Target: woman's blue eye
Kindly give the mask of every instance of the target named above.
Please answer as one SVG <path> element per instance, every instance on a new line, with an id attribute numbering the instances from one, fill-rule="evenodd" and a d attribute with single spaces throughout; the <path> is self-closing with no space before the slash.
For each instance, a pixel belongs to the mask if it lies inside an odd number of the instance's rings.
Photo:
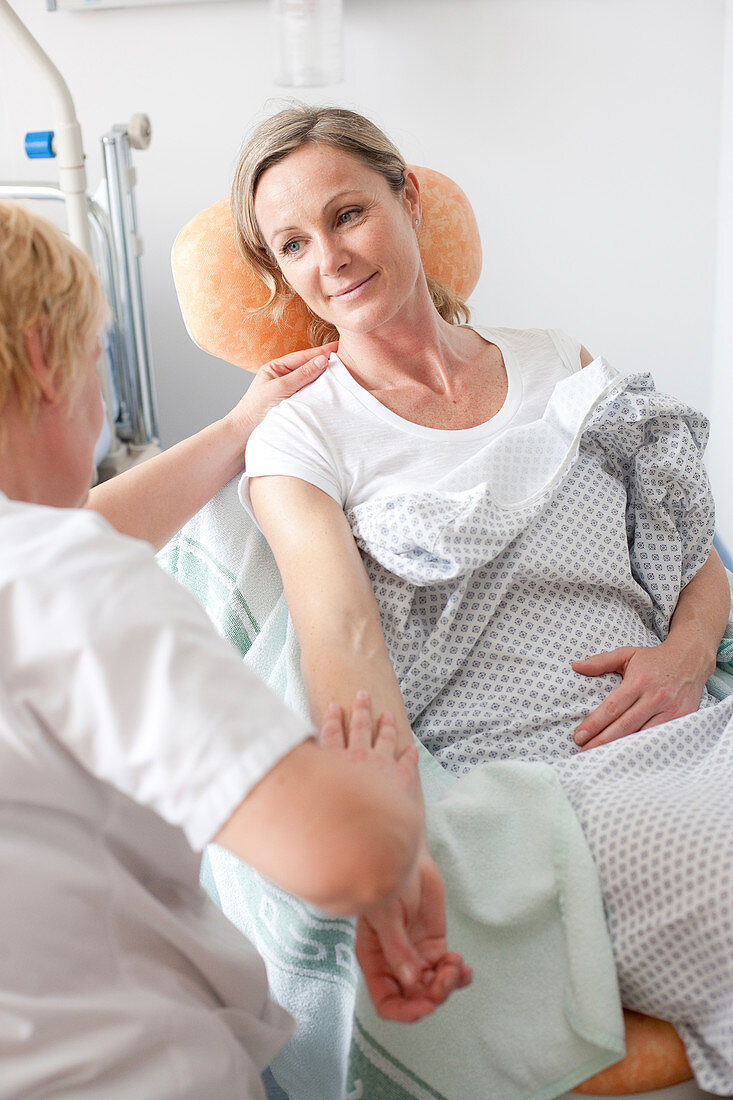
<path id="1" fill-rule="evenodd" d="M 339 221 L 343 224 L 349 224 L 351 220 L 361 212 L 357 209 L 353 209 L 346 211 L 342 212 L 339 216 Z"/>
<path id="2" fill-rule="evenodd" d="M 283 254 L 292 255 L 296 254 L 300 247 L 299 241 L 295 240 L 290 240 L 283 245 L 281 250 Z"/>

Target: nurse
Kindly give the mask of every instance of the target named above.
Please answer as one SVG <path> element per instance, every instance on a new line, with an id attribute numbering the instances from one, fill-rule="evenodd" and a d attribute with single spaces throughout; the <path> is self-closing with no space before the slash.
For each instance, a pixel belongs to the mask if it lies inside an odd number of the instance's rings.
<path id="1" fill-rule="evenodd" d="M 346 727 L 338 708 L 327 710 L 321 748 L 308 730 L 262 686 L 214 631 L 197 603 L 157 567 L 152 551 L 240 468 L 247 436 L 268 408 L 318 375 L 325 365 L 316 349 L 267 366 L 231 415 L 155 460 L 88 493 L 94 447 L 103 418 L 96 364 L 106 305 L 90 264 L 54 227 L 13 204 L 0 203 L 0 890 L 0 1097 L 60 1095 L 89 1098 L 262 1097 L 261 1072 L 291 1033 L 292 1020 L 268 998 L 264 965 L 255 950 L 205 898 L 198 885 L 199 851 L 214 839 L 284 888 L 333 913 L 378 914 L 398 892 L 409 894 L 422 827 L 413 753 L 396 754 L 394 718 L 385 714 L 374 724 L 366 695 L 356 695 Z M 394 1019 L 418 1020 L 471 978 L 460 957 L 448 953 L 440 920 L 363 962 L 380 1012 Z"/>

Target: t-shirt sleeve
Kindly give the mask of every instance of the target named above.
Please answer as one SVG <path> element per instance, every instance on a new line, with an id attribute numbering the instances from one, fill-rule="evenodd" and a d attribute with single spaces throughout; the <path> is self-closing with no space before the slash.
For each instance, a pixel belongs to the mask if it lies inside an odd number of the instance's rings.
<path id="1" fill-rule="evenodd" d="M 581 369 L 580 353 L 582 345 L 579 341 L 562 330 L 550 329 L 548 332 L 563 363 L 569 374 L 573 374 Z"/>
<path id="2" fill-rule="evenodd" d="M 13 624 L 13 667 L 5 669 L 6 682 L 16 694 L 15 706 L 28 708 L 87 771 L 182 829 L 194 849 L 201 850 L 217 833 L 252 788 L 294 747 L 312 732 L 255 677 L 228 643 L 219 637 L 195 599 L 159 568 L 148 545 L 116 534 L 102 519 L 88 513 L 63 519 L 46 532 L 46 540 L 54 540 L 54 553 L 45 566 L 19 578 L 14 585 L 17 601 Z"/>
<path id="3" fill-rule="evenodd" d="M 337 467 L 312 411 L 299 409 L 293 401 L 282 403 L 270 412 L 248 439 L 245 456 L 245 471 L 240 482 L 239 495 L 244 508 L 254 517 L 248 484 L 252 478 L 269 475 L 285 475 L 299 478 L 320 489 L 343 506 L 344 496 Z"/>

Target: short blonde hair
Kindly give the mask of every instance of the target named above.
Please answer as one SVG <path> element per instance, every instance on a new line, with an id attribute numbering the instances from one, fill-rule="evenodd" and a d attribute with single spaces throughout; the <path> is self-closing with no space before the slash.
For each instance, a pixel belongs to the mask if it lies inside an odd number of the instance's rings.
<path id="1" fill-rule="evenodd" d="M 274 320 L 278 320 L 285 306 L 294 296 L 261 236 L 254 212 L 255 193 L 260 179 L 266 170 L 282 161 L 291 153 L 308 144 L 326 145 L 352 154 L 384 177 L 393 193 L 401 195 L 405 187 L 406 163 L 390 139 L 372 122 L 360 114 L 341 108 L 293 104 L 259 124 L 245 143 L 240 153 L 231 190 L 231 206 L 238 248 L 243 257 L 268 289 L 269 297 L 261 308 L 270 312 Z M 425 274 L 434 305 L 442 317 L 451 323 L 466 323 L 469 319 L 469 310 L 461 298 L 434 276 Z M 311 317 L 308 332 L 314 346 L 335 338 L 338 334 L 334 328 L 309 310 Z"/>
<path id="2" fill-rule="evenodd" d="M 48 360 L 63 392 L 72 388 L 83 356 L 89 352 L 107 317 L 108 310 L 102 289 L 90 260 L 47 220 L 32 214 L 17 203 L 2 201 L 0 205 L 0 417 L 12 395 L 16 396 L 24 413 L 30 418 L 38 402 L 40 390 L 28 360 L 27 339 L 30 329 L 38 322 Z"/>

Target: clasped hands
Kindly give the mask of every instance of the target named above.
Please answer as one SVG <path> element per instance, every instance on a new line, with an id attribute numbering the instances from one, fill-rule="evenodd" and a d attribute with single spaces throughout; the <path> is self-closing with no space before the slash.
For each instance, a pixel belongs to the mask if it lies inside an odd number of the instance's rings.
<path id="1" fill-rule="evenodd" d="M 415 1022 L 430 1014 L 455 991 L 470 984 L 473 975 L 461 956 L 447 949 L 444 888 L 439 872 L 423 840 L 411 872 L 398 895 L 357 919 L 355 951 L 370 996 L 379 1015 L 390 1020 L 408 1023 Z M 420 797 L 417 772 L 418 752 L 414 745 L 398 753 L 395 717 L 386 711 L 374 722 L 369 695 L 360 691 L 354 698 L 348 723 L 339 705 L 332 704 L 325 713 L 320 739 L 321 746 L 327 751 L 348 754 L 357 762 L 367 764 L 393 777 L 401 788 Z"/>

